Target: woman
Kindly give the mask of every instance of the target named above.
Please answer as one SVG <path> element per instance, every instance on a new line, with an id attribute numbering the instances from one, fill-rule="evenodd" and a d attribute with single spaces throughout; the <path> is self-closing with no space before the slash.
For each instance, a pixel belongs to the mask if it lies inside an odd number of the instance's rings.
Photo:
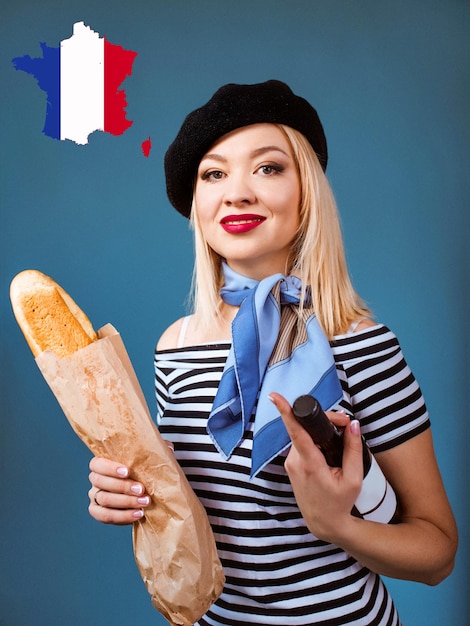
<path id="1" fill-rule="evenodd" d="M 336 206 L 326 178 L 327 151 L 323 128 L 313 107 L 277 80 L 255 85 L 225 85 L 205 105 L 188 116 L 165 158 L 168 196 L 175 208 L 192 221 L 195 237 L 194 313 L 168 327 L 158 343 L 155 359 L 160 431 L 174 445 L 177 458 L 208 513 L 227 580 L 224 592 L 199 624 L 322 624 L 399 625 L 398 613 L 379 575 L 437 584 L 452 571 L 458 535 L 435 459 L 428 415 L 418 386 L 391 331 L 376 322 L 354 290 L 348 277 Z M 132 480 L 132 469 L 97 457 L 91 461 L 90 515 L 101 522 L 125 524 L 142 517 L 149 500 L 144 486 Z M 361 432 L 398 497 L 400 517 L 394 525 L 367 521 L 351 514 L 363 477 Z M 331 420 L 344 429 L 344 468 L 331 468 L 293 415 L 290 407 L 297 394 L 319 392 Z"/>

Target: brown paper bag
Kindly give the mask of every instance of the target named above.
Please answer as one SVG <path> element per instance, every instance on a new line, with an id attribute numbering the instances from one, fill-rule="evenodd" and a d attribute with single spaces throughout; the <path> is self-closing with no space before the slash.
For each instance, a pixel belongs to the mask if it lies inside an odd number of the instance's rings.
<path id="1" fill-rule="evenodd" d="M 142 391 L 121 338 L 115 329 L 109 324 L 98 332 L 99 340 L 66 358 L 59 358 L 49 351 L 44 352 L 36 358 L 36 362 L 75 432 L 95 455 L 117 460 L 132 468 L 132 477 L 144 484 L 152 501 L 143 519 L 136 522 L 133 527 L 134 554 L 140 572 L 156 609 L 174 625 L 192 625 L 202 616 L 221 593 L 224 582 L 224 578 L 213 535 L 205 510 L 194 493 L 176 460 L 152 420 Z"/>

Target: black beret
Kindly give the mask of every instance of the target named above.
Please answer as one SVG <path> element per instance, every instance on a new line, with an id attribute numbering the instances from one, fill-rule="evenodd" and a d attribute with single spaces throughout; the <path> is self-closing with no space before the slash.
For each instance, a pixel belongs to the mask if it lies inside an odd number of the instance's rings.
<path id="1" fill-rule="evenodd" d="M 201 159 L 214 142 L 224 135 L 238 128 L 258 123 L 274 123 L 289 126 L 301 132 L 311 144 L 324 171 L 327 164 L 327 145 L 322 125 L 315 109 L 304 99 L 295 95 L 287 85 L 279 81 L 271 80 L 263 83 L 248 85 L 228 84 L 220 88 L 206 104 L 187 115 L 177 136 L 166 152 L 164 163 L 168 198 L 174 207 L 185 217 L 189 217 L 191 208 L 195 175 Z"/>

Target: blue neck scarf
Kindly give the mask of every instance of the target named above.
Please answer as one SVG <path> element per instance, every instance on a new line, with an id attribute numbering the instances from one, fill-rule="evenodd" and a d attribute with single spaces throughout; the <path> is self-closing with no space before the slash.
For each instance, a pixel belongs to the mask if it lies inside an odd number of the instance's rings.
<path id="1" fill-rule="evenodd" d="M 281 393 L 291 404 L 300 394 L 311 394 L 317 398 L 324 410 L 329 410 L 342 399 L 342 392 L 329 342 L 307 302 L 303 309 L 299 308 L 301 281 L 296 277 L 276 274 L 259 281 L 238 274 L 223 263 L 225 283 L 219 294 L 226 303 L 240 307 L 232 323 L 232 344 L 208 421 L 207 430 L 219 452 L 226 461 L 243 438 L 258 398 L 254 426 L 251 477 L 256 476 L 269 462 L 290 445 L 290 439 L 277 409 L 267 396 L 274 391 Z"/>

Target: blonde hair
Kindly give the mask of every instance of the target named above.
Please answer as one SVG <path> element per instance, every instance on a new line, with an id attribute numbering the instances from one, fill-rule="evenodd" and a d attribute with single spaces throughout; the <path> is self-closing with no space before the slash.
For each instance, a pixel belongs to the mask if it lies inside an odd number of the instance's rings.
<path id="1" fill-rule="evenodd" d="M 291 147 L 298 170 L 301 188 L 300 221 L 298 232 L 293 242 L 288 272 L 296 275 L 301 279 L 303 287 L 302 304 L 306 286 L 310 285 L 313 308 L 322 327 L 329 339 L 346 331 L 352 322 L 362 317 L 370 317 L 371 313 L 352 286 L 347 267 L 338 211 L 332 190 L 310 143 L 299 131 L 285 125 L 276 125 L 284 135 Z M 193 306 L 196 322 L 200 327 L 208 329 L 219 321 L 222 302 L 218 292 L 224 281 L 221 269 L 222 257 L 210 248 L 204 238 L 197 215 L 194 199 L 191 211 L 191 223 L 194 231 L 195 261 L 192 290 Z"/>

